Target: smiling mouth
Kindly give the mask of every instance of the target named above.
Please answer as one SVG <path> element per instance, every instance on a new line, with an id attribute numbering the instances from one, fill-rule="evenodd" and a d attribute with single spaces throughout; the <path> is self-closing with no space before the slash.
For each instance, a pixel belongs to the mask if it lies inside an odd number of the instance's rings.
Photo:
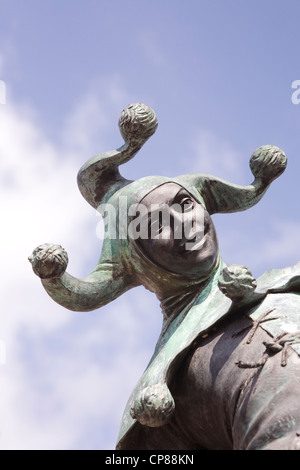
<path id="1" fill-rule="evenodd" d="M 186 251 L 198 251 L 201 249 L 205 242 L 205 238 L 204 234 L 203 236 L 201 235 L 200 239 L 197 239 L 197 236 L 194 237 L 193 241 L 188 241 L 185 243 L 185 247 Z"/>
<path id="2" fill-rule="evenodd" d="M 204 231 L 205 232 L 201 231 L 195 234 L 193 238 L 189 239 L 184 238 L 180 241 L 179 246 L 179 250 L 180 252 L 189 251 L 197 251 L 201 249 L 205 242 L 207 233 L 209 232 L 209 224 L 205 224 Z"/>

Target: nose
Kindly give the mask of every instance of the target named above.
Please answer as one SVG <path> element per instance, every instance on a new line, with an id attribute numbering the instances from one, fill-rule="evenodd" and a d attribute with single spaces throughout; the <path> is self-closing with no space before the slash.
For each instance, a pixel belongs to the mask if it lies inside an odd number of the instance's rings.
<path id="1" fill-rule="evenodd" d="M 175 239 L 183 240 L 184 242 L 189 239 L 195 235 L 195 221 L 196 223 L 194 211 L 181 212 L 175 210 L 171 210 L 171 222 L 173 230 L 174 238 Z"/>

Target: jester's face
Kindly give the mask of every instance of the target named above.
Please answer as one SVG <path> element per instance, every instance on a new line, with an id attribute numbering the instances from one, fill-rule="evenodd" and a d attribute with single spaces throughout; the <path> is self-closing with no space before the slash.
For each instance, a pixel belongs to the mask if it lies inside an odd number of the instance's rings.
<path id="1" fill-rule="evenodd" d="M 147 220 L 147 235 L 136 240 L 145 255 L 157 265 L 171 272 L 199 277 L 207 276 L 214 269 L 218 256 L 218 243 L 215 229 L 209 214 L 201 204 L 183 187 L 175 183 L 165 183 L 151 191 L 148 195 L 143 198 L 140 204 L 144 208 L 144 216 Z"/>

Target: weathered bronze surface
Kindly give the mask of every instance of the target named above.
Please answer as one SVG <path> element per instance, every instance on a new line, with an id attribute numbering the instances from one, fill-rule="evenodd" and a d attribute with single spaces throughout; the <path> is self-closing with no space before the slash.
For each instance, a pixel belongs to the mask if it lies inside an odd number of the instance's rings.
<path id="1" fill-rule="evenodd" d="M 225 265 L 220 255 L 216 233 L 211 217 L 215 213 L 227 213 L 249 209 L 261 199 L 271 183 L 286 169 L 286 155 L 279 148 L 269 145 L 258 148 L 250 158 L 250 167 L 255 180 L 248 186 L 239 186 L 210 175 L 194 174 L 170 178 L 156 176 L 130 181 L 120 175 L 119 166 L 134 157 L 158 126 L 154 111 L 145 105 L 138 103 L 129 106 L 122 112 L 119 124 L 125 143 L 121 148 L 95 156 L 80 169 L 78 176 L 79 189 L 86 200 L 105 215 L 106 209 L 113 208 L 113 217 L 105 218 L 106 233 L 99 261 L 92 273 L 83 280 L 77 279 L 66 272 L 68 257 L 63 247 L 48 244 L 39 246 L 30 257 L 34 272 L 41 278 L 44 288 L 55 301 L 70 310 L 85 311 L 99 308 L 135 286 L 142 285 L 156 294 L 161 303 L 163 318 L 162 331 L 149 364 L 129 400 L 122 420 L 117 449 L 295 449 L 299 447 L 300 414 L 298 403 L 300 387 L 300 263 L 286 269 L 269 271 L 256 280 L 246 266 Z"/>

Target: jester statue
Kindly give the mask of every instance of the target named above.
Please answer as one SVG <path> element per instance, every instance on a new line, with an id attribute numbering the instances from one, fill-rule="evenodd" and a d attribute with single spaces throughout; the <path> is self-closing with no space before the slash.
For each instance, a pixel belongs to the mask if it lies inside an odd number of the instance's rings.
<path id="1" fill-rule="evenodd" d="M 103 214 L 105 232 L 100 259 L 94 270 L 85 279 L 77 279 L 66 272 L 68 256 L 60 245 L 43 244 L 35 249 L 29 259 L 48 294 L 63 307 L 75 311 L 88 311 L 100 308 L 135 286 L 143 285 L 159 298 L 163 319 L 161 332 L 151 359 L 128 401 L 122 420 L 116 450 L 281 450 L 300 449 L 300 263 L 284 269 L 273 269 L 255 280 L 246 266 L 226 265 L 219 253 L 217 237 L 211 215 L 247 210 L 262 198 L 272 181 L 282 174 L 286 166 L 286 155 L 278 147 L 267 145 L 255 150 L 249 161 L 254 180 L 251 185 L 243 187 L 206 174 L 190 174 L 172 178 L 153 176 L 131 181 L 121 176 L 118 167 L 133 158 L 157 128 L 157 119 L 153 109 L 137 102 L 122 110 L 119 122 L 120 131 L 125 142 L 119 149 L 95 156 L 82 166 L 78 175 L 78 187 L 86 201 Z"/>

